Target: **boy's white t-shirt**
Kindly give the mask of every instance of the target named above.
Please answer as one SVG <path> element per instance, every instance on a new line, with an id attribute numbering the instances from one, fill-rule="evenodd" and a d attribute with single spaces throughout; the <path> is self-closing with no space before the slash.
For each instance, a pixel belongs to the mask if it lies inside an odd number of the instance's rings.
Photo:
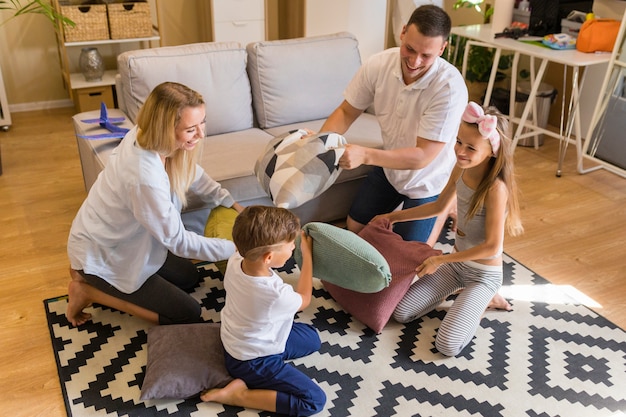
<path id="1" fill-rule="evenodd" d="M 239 360 L 248 360 L 284 352 L 287 339 L 292 327 L 294 316 L 302 305 L 302 296 L 295 291 L 291 285 L 285 283 L 279 275 L 272 271 L 272 276 L 262 277 L 255 277 L 247 275 L 242 271 L 241 265 L 243 258 L 237 251 L 229 259 L 224 279 L 224 286 L 226 293 L 225 307 L 221 310 L 221 337 L 224 348 L 231 356 Z"/>

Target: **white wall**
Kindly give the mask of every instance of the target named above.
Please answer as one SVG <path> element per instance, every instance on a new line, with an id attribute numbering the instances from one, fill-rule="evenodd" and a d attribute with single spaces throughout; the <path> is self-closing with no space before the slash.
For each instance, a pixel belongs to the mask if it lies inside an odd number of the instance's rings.
<path id="1" fill-rule="evenodd" d="M 312 36 L 347 31 L 353 33 L 359 42 L 359 49 L 362 61 L 375 53 L 381 51 L 385 48 L 386 41 L 385 37 L 387 17 L 387 0 L 307 0 L 305 7 L 305 36 Z"/>

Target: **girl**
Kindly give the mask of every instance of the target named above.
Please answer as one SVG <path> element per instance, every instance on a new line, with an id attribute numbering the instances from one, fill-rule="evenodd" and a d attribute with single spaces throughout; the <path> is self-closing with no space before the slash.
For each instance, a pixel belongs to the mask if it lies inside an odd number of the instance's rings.
<path id="1" fill-rule="evenodd" d="M 512 237 L 524 231 L 521 224 L 516 184 L 514 178 L 513 151 L 510 139 L 505 136 L 506 120 L 498 111 L 490 107 L 486 112 L 474 102 L 470 102 L 464 111 L 458 133 L 455 149 L 457 162 L 446 186 L 437 200 L 425 205 L 382 215 L 393 223 L 432 217 L 442 213 L 457 196 L 457 225 L 454 252 L 428 258 L 416 270 L 419 279 L 412 285 L 394 311 L 394 318 L 401 323 L 412 321 L 431 311 L 450 295 L 462 289 L 442 322 L 437 334 L 435 346 L 445 356 L 457 356 L 472 339 L 478 327 L 484 311 L 489 305 L 492 298 L 498 299 L 497 293 L 502 283 L 502 255 L 505 229 Z"/>

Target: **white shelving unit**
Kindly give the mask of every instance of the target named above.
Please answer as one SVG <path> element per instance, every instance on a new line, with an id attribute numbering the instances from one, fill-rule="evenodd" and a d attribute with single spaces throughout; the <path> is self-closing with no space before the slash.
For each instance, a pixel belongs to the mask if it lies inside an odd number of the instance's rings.
<path id="1" fill-rule="evenodd" d="M 622 18 L 620 29 L 612 53 L 596 105 L 591 120 L 582 151 L 583 158 L 579 162 L 578 171 L 582 174 L 603 168 L 626 178 L 626 156 L 624 152 L 626 148 L 626 136 L 624 136 L 624 128 L 626 128 L 626 12 Z M 598 164 L 585 170 L 583 166 L 583 160 L 590 160 Z"/>
<path id="2" fill-rule="evenodd" d="M 11 120 L 9 108 L 7 99 L 4 84 L 1 67 L 0 69 L 0 128 L 5 131 L 8 130 L 11 124 Z M 1 167 L 0 172 L 1 174 Z"/>
<path id="3" fill-rule="evenodd" d="M 267 36 L 266 23 L 266 7 L 265 0 L 211 0 L 212 12 L 213 41 L 236 41 L 245 46 L 251 42 L 265 40 Z"/>
<path id="4" fill-rule="evenodd" d="M 363 62 L 370 56 L 385 49 L 386 39 L 386 25 L 388 18 L 388 0 L 369 0 L 365 2 L 361 0 L 306 0 L 304 6 L 304 20 L 305 36 L 314 36 L 343 31 L 348 31 L 355 35 L 359 42 L 359 51 Z"/>
<path id="5" fill-rule="evenodd" d="M 148 37 L 65 42 L 64 36 L 61 31 L 57 33 L 57 39 L 63 79 L 78 112 L 99 108 L 100 102 L 103 101 L 111 108 L 115 106 L 115 77 L 118 70 L 110 68 L 116 66 L 117 55 L 127 50 L 152 48 L 151 47 L 160 46 L 160 36 L 158 28 L 158 15 L 153 21 L 153 35 Z M 81 49 L 86 47 L 97 47 L 103 57 L 107 68 L 101 81 L 93 81 L 87 82 L 78 69 L 78 59 Z M 154 5 L 151 9 L 151 13 L 158 13 L 157 0 L 150 0 Z M 53 4 L 60 13 L 59 0 L 53 0 Z"/>

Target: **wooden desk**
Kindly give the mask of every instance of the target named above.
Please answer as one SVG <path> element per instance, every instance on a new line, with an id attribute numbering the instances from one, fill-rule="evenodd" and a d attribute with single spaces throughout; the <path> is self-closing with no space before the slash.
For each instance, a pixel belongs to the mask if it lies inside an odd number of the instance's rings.
<path id="1" fill-rule="evenodd" d="M 496 53 L 485 97 L 485 103 L 489 103 L 497 70 L 497 64 L 502 50 L 512 51 L 514 55 L 512 69 L 512 74 L 517 74 L 520 55 L 530 56 L 531 62 L 531 90 L 520 119 L 515 116 L 515 94 L 517 82 L 517 76 L 511 76 L 510 113 L 509 119 L 512 125 L 516 123 L 517 127 L 513 136 L 513 146 L 517 146 L 518 141 L 523 138 L 534 136 L 539 132 L 560 139 L 560 144 L 558 165 L 556 175 L 560 177 L 562 164 L 567 143 L 571 141 L 572 128 L 575 128 L 575 138 L 578 166 L 582 168 L 582 141 L 579 104 L 580 91 L 584 88 L 585 73 L 579 83 L 579 68 L 610 62 L 611 54 L 603 54 L 583 53 L 576 50 L 556 50 L 509 38 L 495 38 L 490 24 L 455 27 L 452 28 L 452 34 L 469 39 L 471 45 L 495 48 Z M 549 61 L 573 68 L 571 79 L 572 89 L 568 107 L 567 118 L 562 110 L 560 128 L 558 134 L 528 122 L 528 117 L 532 108 L 535 121 L 537 117 L 535 98 Z M 564 71 L 564 87 L 567 82 L 567 71 Z M 538 70 L 535 67 L 535 59 L 539 60 Z M 562 105 L 564 111 L 565 101 L 562 93 Z M 523 133 L 524 127 L 529 128 L 529 132 Z M 567 126 L 563 126 L 567 120 Z"/>

